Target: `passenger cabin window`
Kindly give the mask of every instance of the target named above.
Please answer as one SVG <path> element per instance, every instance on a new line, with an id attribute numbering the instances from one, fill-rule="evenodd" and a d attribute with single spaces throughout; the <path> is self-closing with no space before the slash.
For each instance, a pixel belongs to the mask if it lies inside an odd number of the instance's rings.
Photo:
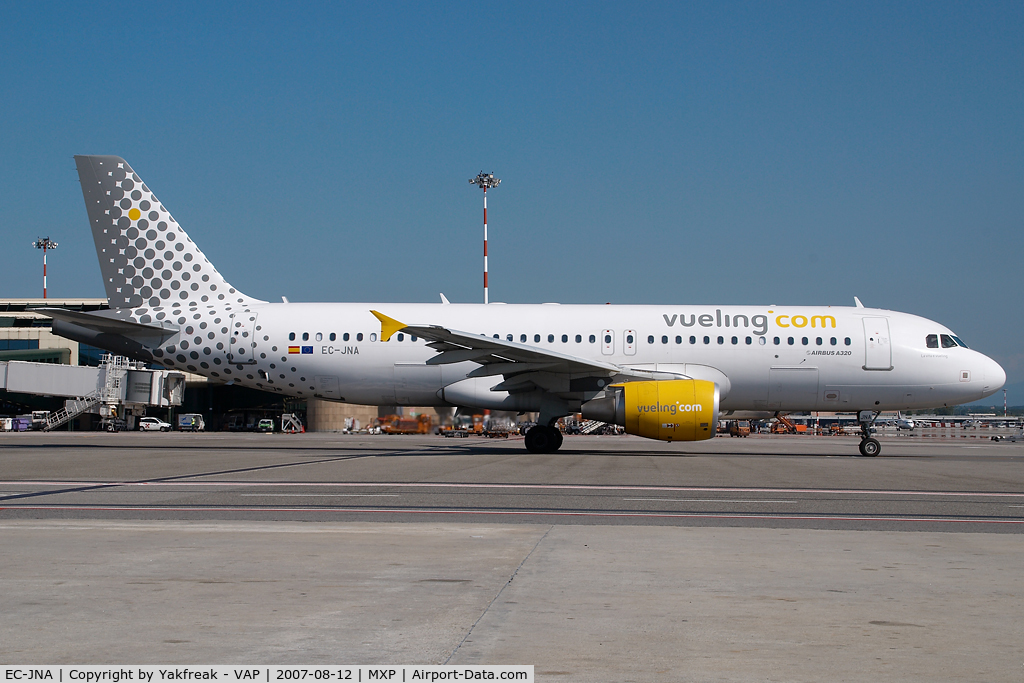
<path id="1" fill-rule="evenodd" d="M 507 334 L 506 336 L 506 340 L 510 342 L 513 341 L 513 334 Z"/>
<path id="2" fill-rule="evenodd" d="M 308 341 L 309 339 L 309 334 L 308 332 L 304 332 L 302 335 L 302 340 L 304 341 Z"/>
<path id="3" fill-rule="evenodd" d="M 296 339 L 296 335 L 294 332 L 290 332 L 288 337 L 289 341 L 293 341 Z"/>
<path id="4" fill-rule="evenodd" d="M 836 346 L 837 344 L 837 338 L 833 337 L 831 338 L 830 339 L 830 343 L 832 346 Z"/>
<path id="5" fill-rule="evenodd" d="M 675 338 L 675 342 L 677 345 L 682 344 L 682 337 L 677 335 Z"/>
<path id="6" fill-rule="evenodd" d="M 697 339 L 696 336 L 690 336 L 689 340 L 690 342 L 690 344 L 695 344 L 697 343 Z"/>
<path id="7" fill-rule="evenodd" d="M 609 344 L 613 341 L 611 335 L 607 334 L 604 337 L 604 342 L 605 344 Z"/>
<path id="8" fill-rule="evenodd" d="M 567 343 L 568 341 L 568 335 L 564 334 L 562 336 L 561 334 L 561 339 L 562 343 Z"/>
<path id="9" fill-rule="evenodd" d="M 350 334 L 348 333 L 344 333 L 342 336 L 343 341 L 349 341 L 350 339 Z"/>
<path id="10" fill-rule="evenodd" d="M 667 335 L 663 335 L 661 339 L 662 344 L 667 344 L 669 343 L 669 339 Z"/>
<path id="11" fill-rule="evenodd" d="M 520 337 L 520 342 L 522 343 L 526 343 L 527 341 L 527 335 L 525 334 L 521 334 Z"/>
<path id="12" fill-rule="evenodd" d="M 331 332 L 329 336 L 329 340 L 333 342 L 334 341 L 336 341 L 337 337 L 336 333 Z"/>
<path id="13" fill-rule="evenodd" d="M 589 336 L 589 341 L 591 344 L 596 343 L 596 336 L 592 334 L 590 335 Z"/>
<path id="14" fill-rule="evenodd" d="M 555 338 L 553 334 L 549 334 L 547 338 L 547 340 L 549 343 L 553 343 Z"/>
<path id="15" fill-rule="evenodd" d="M 576 335 L 575 336 L 575 342 L 577 343 L 581 343 L 582 341 L 582 336 L 578 334 Z"/>
<path id="16" fill-rule="evenodd" d="M 655 338 L 653 335 L 649 335 L 648 338 L 648 344 L 654 344 L 655 342 Z"/>
<path id="17" fill-rule="evenodd" d="M 710 341 L 710 337 L 708 336 L 704 336 L 703 339 L 703 343 L 706 344 L 706 345 L 711 343 Z"/>
<path id="18" fill-rule="evenodd" d="M 356 341 L 363 341 L 364 336 L 363 333 L 357 333 L 356 337 Z"/>
<path id="19" fill-rule="evenodd" d="M 534 337 L 534 341 L 535 343 L 539 343 L 541 340 L 541 335 L 539 334 L 535 334 Z"/>
<path id="20" fill-rule="evenodd" d="M 845 338 L 844 339 L 844 343 L 846 346 L 850 346 L 852 345 L 852 341 L 851 338 L 847 337 Z"/>
<path id="21" fill-rule="evenodd" d="M 318 332 L 315 336 L 315 340 L 319 342 L 320 341 L 322 341 L 323 337 L 322 333 Z"/>
<path id="22" fill-rule="evenodd" d="M 926 336 L 926 348 L 939 348 L 938 338 L 938 334 L 930 334 Z"/>
<path id="23" fill-rule="evenodd" d="M 773 342 L 776 345 L 780 345 L 781 341 L 779 337 L 774 337 Z"/>
<path id="24" fill-rule="evenodd" d="M 397 341 L 400 342 L 404 341 L 404 334 L 400 333 L 397 336 Z"/>
<path id="25" fill-rule="evenodd" d="M 942 349 L 943 348 L 952 348 L 957 346 L 956 342 L 955 342 L 951 336 L 944 334 L 940 335 Z"/>

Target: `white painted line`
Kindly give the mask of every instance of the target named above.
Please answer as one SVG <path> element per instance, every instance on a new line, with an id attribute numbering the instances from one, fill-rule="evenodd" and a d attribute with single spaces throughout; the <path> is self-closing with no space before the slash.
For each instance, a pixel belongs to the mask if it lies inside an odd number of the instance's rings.
<path id="1" fill-rule="evenodd" d="M 305 494 L 291 494 L 285 493 L 281 494 L 271 493 L 262 493 L 260 494 L 240 494 L 241 497 L 257 497 L 261 498 L 272 497 L 288 497 L 301 498 L 305 497 L 324 498 L 364 498 L 368 497 L 372 498 L 387 497 L 400 497 L 400 494 L 321 494 L 317 493 Z"/>

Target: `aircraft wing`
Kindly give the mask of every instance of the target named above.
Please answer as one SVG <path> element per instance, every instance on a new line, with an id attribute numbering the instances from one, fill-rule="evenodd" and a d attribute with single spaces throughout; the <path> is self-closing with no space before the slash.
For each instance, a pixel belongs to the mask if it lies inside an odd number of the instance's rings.
<path id="1" fill-rule="evenodd" d="M 426 365 L 438 365 L 471 361 L 482 366 L 469 373 L 468 377 L 504 376 L 504 381 L 494 387 L 493 391 L 508 391 L 512 393 L 540 388 L 560 394 L 570 394 L 599 391 L 610 383 L 631 379 L 652 379 L 665 374 L 624 368 L 616 364 L 577 357 L 534 346 L 433 325 L 407 325 L 376 311 L 370 312 L 382 322 L 381 340 L 386 341 L 395 333 L 402 332 L 428 340 L 427 345 L 440 353 L 426 361 Z"/>

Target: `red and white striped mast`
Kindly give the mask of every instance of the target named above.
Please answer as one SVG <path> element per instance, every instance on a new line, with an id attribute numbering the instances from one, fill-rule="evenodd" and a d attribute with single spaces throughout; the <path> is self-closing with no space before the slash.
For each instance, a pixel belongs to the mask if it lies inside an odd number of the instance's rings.
<path id="1" fill-rule="evenodd" d="M 56 249 L 58 245 L 57 242 L 53 241 L 48 237 L 38 239 L 32 243 L 33 247 L 43 250 L 43 298 L 47 299 L 47 272 L 46 251 Z"/>
<path id="2" fill-rule="evenodd" d="M 483 189 L 483 271 L 484 303 L 489 304 L 488 287 L 488 261 L 487 238 L 487 210 L 486 193 L 488 189 L 496 187 L 500 184 L 501 180 L 495 178 L 493 173 L 486 174 L 481 171 L 477 177 L 469 180 L 469 184 L 474 184 Z"/>

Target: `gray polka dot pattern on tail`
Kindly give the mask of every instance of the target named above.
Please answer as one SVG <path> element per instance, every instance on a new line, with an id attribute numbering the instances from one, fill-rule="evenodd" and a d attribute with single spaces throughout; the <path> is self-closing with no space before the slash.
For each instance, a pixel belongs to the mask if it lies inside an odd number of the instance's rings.
<path id="1" fill-rule="evenodd" d="M 186 303 L 246 305 L 259 302 L 238 292 L 224 279 L 128 164 L 117 156 L 75 156 L 109 303 L 112 308 L 163 307 Z"/>

